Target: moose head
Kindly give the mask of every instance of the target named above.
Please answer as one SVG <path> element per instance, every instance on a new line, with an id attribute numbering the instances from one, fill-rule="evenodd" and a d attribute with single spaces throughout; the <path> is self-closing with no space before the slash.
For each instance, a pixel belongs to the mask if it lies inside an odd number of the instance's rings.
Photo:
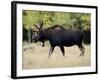
<path id="1" fill-rule="evenodd" d="M 43 26 L 43 21 L 39 21 L 39 24 L 38 25 L 34 24 L 34 26 L 37 30 L 32 29 L 33 31 L 32 40 L 35 42 L 39 41 L 43 43 L 42 45 L 44 48 L 45 44 L 44 46 L 45 38 L 43 32 L 44 31 Z"/>

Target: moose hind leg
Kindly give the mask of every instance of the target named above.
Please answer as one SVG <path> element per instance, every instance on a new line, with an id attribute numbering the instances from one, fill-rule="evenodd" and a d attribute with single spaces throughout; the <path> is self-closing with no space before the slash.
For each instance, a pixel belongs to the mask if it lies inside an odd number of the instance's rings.
<path id="1" fill-rule="evenodd" d="M 49 53 L 49 57 L 48 55 L 49 58 L 52 54 L 54 49 L 55 48 L 51 46 Z"/>
<path id="2" fill-rule="evenodd" d="M 63 46 L 60 46 L 61 51 L 63 56 L 65 57 L 65 51 Z"/>
<path id="3" fill-rule="evenodd" d="M 78 44 L 78 46 L 80 50 L 81 51 L 80 56 L 84 56 L 85 49 L 81 43 L 79 46 Z"/>

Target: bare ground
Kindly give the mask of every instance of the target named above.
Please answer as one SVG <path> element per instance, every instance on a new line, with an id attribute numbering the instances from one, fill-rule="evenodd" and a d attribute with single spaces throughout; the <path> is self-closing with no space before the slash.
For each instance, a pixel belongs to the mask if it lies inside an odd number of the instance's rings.
<path id="1" fill-rule="evenodd" d="M 29 69 L 44 68 L 56 68 L 60 67 L 58 68 L 63 67 L 75 67 L 79 66 L 77 67 L 84 66 L 90 66 L 91 64 L 90 65 L 91 61 L 91 56 L 90 58 L 91 54 L 90 45 L 84 45 L 85 49 L 85 55 L 80 57 L 79 58 L 80 52 L 80 51 L 77 46 L 68 47 L 64 47 L 65 49 L 65 53 L 66 57 L 63 57 L 59 47 L 57 47 L 55 48 L 53 53 L 49 59 L 48 56 L 48 55 L 50 47 L 49 46 L 47 47 L 48 46 L 42 47 L 41 45 L 37 45 L 33 43 L 33 44 L 24 45 L 23 48 L 23 52 L 22 57 L 23 55 L 22 59 L 23 59 L 22 65 L 23 63 L 23 69 Z"/>

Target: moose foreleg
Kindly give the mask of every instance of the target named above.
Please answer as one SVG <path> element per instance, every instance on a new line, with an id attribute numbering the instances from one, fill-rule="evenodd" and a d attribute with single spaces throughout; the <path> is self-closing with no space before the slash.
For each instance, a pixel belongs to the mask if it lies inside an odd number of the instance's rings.
<path id="1" fill-rule="evenodd" d="M 49 58 L 53 52 L 54 49 L 55 48 L 51 46 L 49 53 L 49 57 L 48 55 Z"/>
<path id="2" fill-rule="evenodd" d="M 46 42 L 42 41 L 42 47 L 45 47 L 45 43 Z"/>

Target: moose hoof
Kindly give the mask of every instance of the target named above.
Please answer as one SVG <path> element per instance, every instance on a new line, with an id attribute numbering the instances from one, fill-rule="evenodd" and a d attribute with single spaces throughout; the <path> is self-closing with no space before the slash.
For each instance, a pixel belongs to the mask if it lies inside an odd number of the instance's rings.
<path id="1" fill-rule="evenodd" d="M 67 56 L 63 55 L 64 58 Z"/>
<path id="2" fill-rule="evenodd" d="M 45 45 L 42 45 L 42 47 L 45 47 Z"/>
<path id="3" fill-rule="evenodd" d="M 84 56 L 84 54 L 80 54 L 79 57 Z"/>

